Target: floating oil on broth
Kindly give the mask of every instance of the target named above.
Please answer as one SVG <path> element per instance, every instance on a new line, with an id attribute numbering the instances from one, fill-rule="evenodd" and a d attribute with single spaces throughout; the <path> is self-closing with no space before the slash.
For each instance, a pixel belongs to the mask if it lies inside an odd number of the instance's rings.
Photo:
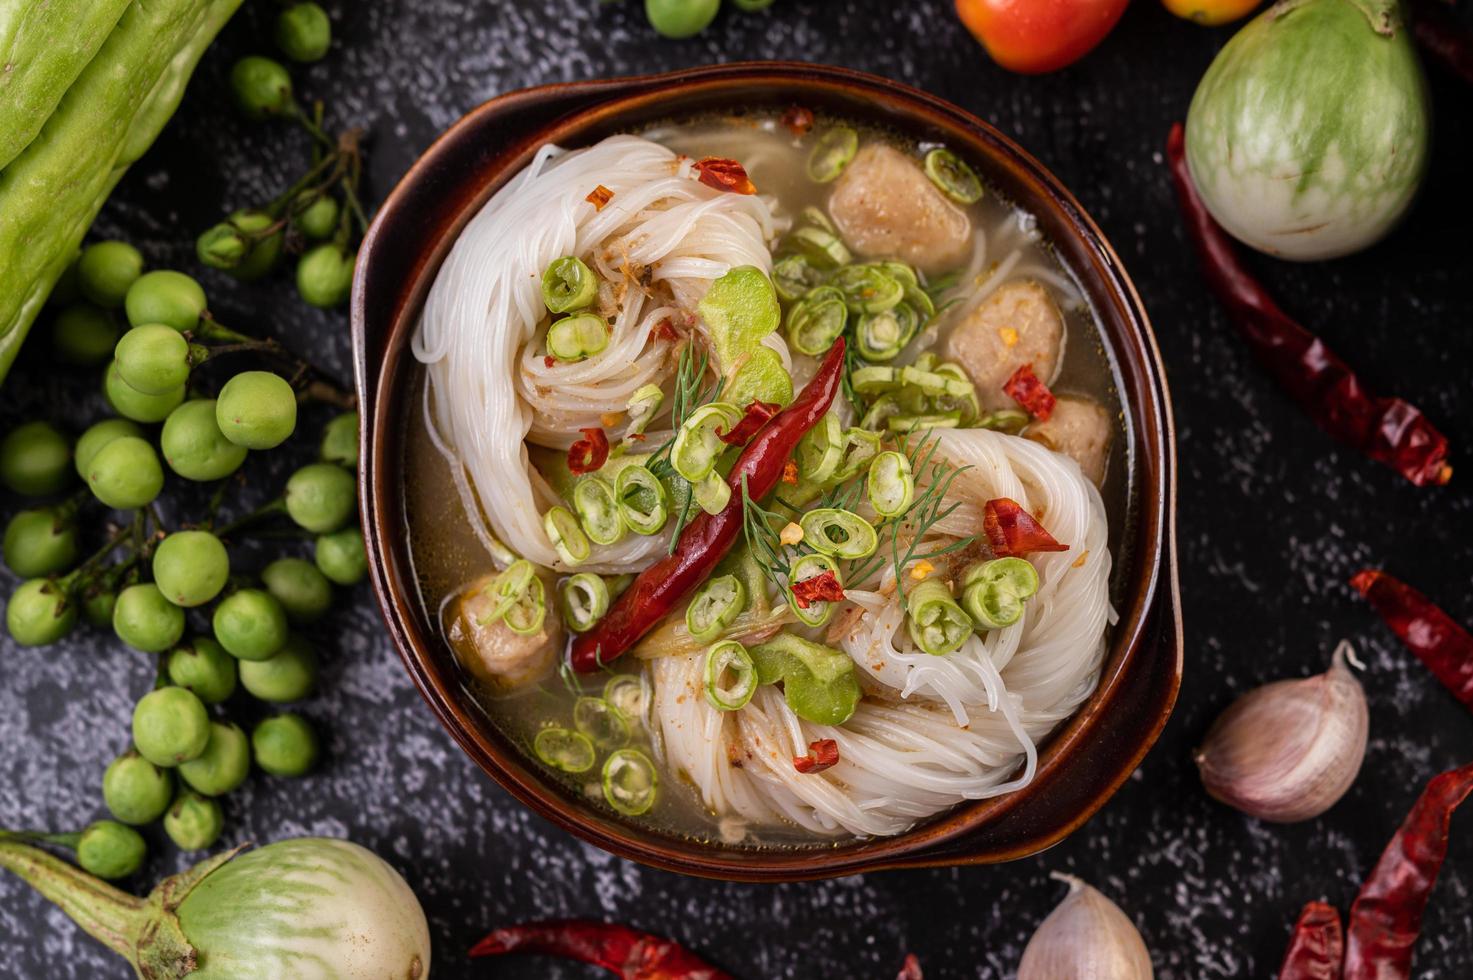
<path id="1" fill-rule="evenodd" d="M 1109 541 L 1118 542 L 1125 523 L 1127 457 L 1131 449 L 1123 426 L 1110 358 L 1082 294 L 1033 227 L 1032 218 L 1002 199 L 989 186 L 980 201 L 965 208 L 975 228 L 986 232 L 988 257 L 969 281 L 980 288 L 1026 276 L 1041 283 L 1064 315 L 1065 335 L 1059 368 L 1050 386 L 1056 393 L 1083 395 L 1104 406 L 1113 422 L 1113 445 L 1101 491 L 1109 518 Z M 416 371 L 408 404 L 427 407 L 405 419 L 405 498 L 412 558 L 428 619 L 443 626 L 442 611 L 467 584 L 498 569 L 463 504 L 451 465 L 432 439 L 426 371 Z M 731 118 L 707 117 L 653 127 L 642 135 L 690 158 L 723 157 L 741 160 L 761 194 L 776 198 L 778 215 L 786 221 L 809 207 L 824 208 L 834 185 L 812 182 L 804 171 L 813 136 L 800 140 L 773 119 L 745 115 Z M 631 725 L 630 745 L 656 758 L 660 788 L 653 808 L 632 820 L 669 835 L 719 843 L 774 847 L 831 846 L 856 836 L 842 831 L 822 833 L 780 822 L 760 826 L 708 809 L 688 774 L 667 767 L 659 724 L 649 720 Z M 649 663 L 630 654 L 605 672 L 585 678 L 554 670 L 535 683 L 510 691 L 497 690 L 464 673 L 465 681 L 490 721 L 509 739 L 529 753 L 539 731 L 551 724 L 569 728 L 577 697 L 598 696 L 614 673 L 635 673 L 650 678 Z M 575 797 L 587 797 L 594 806 L 606 808 L 598 772 L 608 752 L 600 751 L 592 768 L 580 774 L 559 772 L 532 760 Z M 861 144 L 879 140 L 917 158 L 924 149 L 883 131 L 859 127 Z M 533 447 L 532 466 L 545 472 L 549 484 L 558 482 L 545 461 L 560 459 L 564 450 Z M 797 387 L 811 374 L 815 359 L 794 354 L 792 374 Z M 929 343 L 941 347 L 949 321 L 943 312 Z M 820 119 L 814 131 L 821 132 L 835 121 Z M 684 696 L 703 697 L 697 688 Z"/>

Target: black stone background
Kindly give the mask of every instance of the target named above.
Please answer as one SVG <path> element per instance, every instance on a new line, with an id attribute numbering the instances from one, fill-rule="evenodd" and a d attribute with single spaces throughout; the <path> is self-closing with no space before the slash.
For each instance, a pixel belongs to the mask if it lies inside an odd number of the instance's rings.
<path id="1" fill-rule="evenodd" d="M 329 3 L 340 38 L 325 63 L 297 73 L 301 92 L 328 99 L 333 123 L 367 126 L 371 136 L 370 196 L 377 201 L 439 131 L 483 99 L 523 86 L 763 56 L 831 62 L 907 81 L 959 103 L 1018 139 L 1072 188 L 1124 257 L 1154 321 L 1174 392 L 1180 452 L 1181 573 L 1185 602 L 1187 676 L 1174 718 L 1140 771 L 1086 828 L 1048 853 L 1006 866 L 876 874 L 823 883 L 758 886 L 699 881 L 647 869 L 591 849 L 523 810 L 460 754 L 409 685 L 362 586 L 316 634 L 324 650 L 323 691 L 303 709 L 331 734 L 324 769 L 300 783 L 255 776 L 228 800 L 226 843 L 317 833 L 352 836 L 400 866 L 427 908 L 438 977 L 594 977 L 596 971 L 539 960 L 470 963 L 463 953 L 490 926 L 549 915 L 619 919 L 685 939 L 742 977 L 892 977 L 906 951 L 918 953 L 929 977 L 1009 977 L 1030 933 L 1065 891 L 1047 872 L 1076 872 L 1113 896 L 1140 926 L 1162 978 L 1265 976 L 1274 972 L 1300 904 L 1324 896 L 1344 909 L 1428 776 L 1473 758 L 1473 720 L 1396 642 L 1344 583 L 1359 566 L 1380 563 L 1429 591 L 1463 622 L 1473 622 L 1473 461 L 1473 409 L 1468 170 L 1473 141 L 1468 88 L 1434 75 L 1437 150 L 1422 198 L 1407 223 L 1369 253 L 1313 266 L 1256 261 L 1286 307 L 1313 325 L 1377 387 L 1418 402 L 1453 439 L 1459 475 L 1448 489 L 1420 489 L 1328 441 L 1257 369 L 1201 283 L 1181 232 L 1161 158 L 1168 125 L 1183 115 L 1198 77 L 1232 29 L 1206 30 L 1172 18 L 1153 0 L 1136 0 L 1113 36 L 1075 68 L 1029 79 L 994 68 L 940 0 L 782 0 L 762 15 L 728 11 L 698 40 L 665 42 L 647 28 L 637 2 L 384 0 L 363 4 Z M 1362 774 L 1346 798 L 1319 821 L 1284 828 L 1260 824 L 1212 802 L 1201 790 L 1189 753 L 1212 719 L 1236 694 L 1267 680 L 1319 671 L 1341 637 L 1354 639 L 1366 661 L 1372 739 Z M 99 781 L 106 762 L 126 745 L 130 705 L 152 682 L 152 663 L 100 632 L 81 630 L 52 650 L 0 649 L 0 825 L 74 829 L 102 814 Z M 233 56 L 267 48 L 272 4 L 253 0 L 210 52 L 172 125 L 109 202 L 96 230 L 136 241 L 153 261 L 200 273 L 189 243 L 225 210 L 267 198 L 302 165 L 305 141 L 285 126 L 245 124 L 230 110 L 224 80 Z M 11 877 L 0 875 L 0 974 L 30 978 L 125 977 L 129 971 Z M 312 312 L 293 299 L 287 276 L 253 287 L 202 274 L 221 320 L 271 332 L 348 375 L 347 315 Z M 1415 965 L 1417 977 L 1469 976 L 1473 955 L 1473 813 L 1460 815 Z M 36 341 L 0 395 L 5 425 L 39 413 L 79 428 L 100 414 L 94 381 L 51 367 Z M 253 459 L 249 494 L 261 499 L 312 451 L 304 436 L 272 466 Z M 188 863 L 155 831 L 156 853 L 137 888 Z"/>

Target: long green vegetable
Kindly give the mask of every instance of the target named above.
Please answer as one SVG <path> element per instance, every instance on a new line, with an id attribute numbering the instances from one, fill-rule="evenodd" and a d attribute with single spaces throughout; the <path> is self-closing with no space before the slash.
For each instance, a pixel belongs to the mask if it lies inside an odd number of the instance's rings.
<path id="1" fill-rule="evenodd" d="M 205 49 L 240 4 L 240 0 L 161 0 L 131 5 L 86 68 L 77 77 L 38 136 L 0 173 L 0 267 L 5 273 L 0 288 L 0 381 L 5 375 L 49 291 L 70 260 L 99 209 L 128 166 L 146 151 L 176 108 L 188 80 Z"/>
<path id="2" fill-rule="evenodd" d="M 426 920 L 414 895 L 396 871 L 370 851 L 344 840 L 304 838 L 279 842 L 245 853 L 230 850 L 163 881 L 144 899 L 128 895 L 44 851 L 24 843 L 0 838 L 0 866 L 18 875 L 64 911 L 89 934 L 128 960 L 140 978 L 163 980 L 279 980 L 286 977 L 387 977 L 426 980 L 430 972 L 430 942 Z"/>

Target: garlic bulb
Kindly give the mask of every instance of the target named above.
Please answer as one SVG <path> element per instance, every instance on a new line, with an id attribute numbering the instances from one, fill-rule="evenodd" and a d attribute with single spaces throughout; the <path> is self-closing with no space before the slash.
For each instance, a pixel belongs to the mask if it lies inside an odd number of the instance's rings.
<path id="1" fill-rule="evenodd" d="M 1351 786 L 1362 764 L 1368 737 L 1368 713 L 1364 690 L 1346 662 L 1360 666 L 1348 641 L 1336 648 L 1329 671 L 1319 676 L 1274 682 L 1242 695 L 1214 722 L 1195 758 L 1205 787 L 1213 798 L 1266 821 L 1287 823 L 1314 818 L 1330 808 Z"/>
<path id="2" fill-rule="evenodd" d="M 1079 878 L 1054 872 L 1051 877 L 1068 883 L 1071 891 L 1040 925 L 1025 948 L 1016 980 L 1151 980 L 1153 973 L 1149 952 L 1135 926 L 1116 904 Z"/>

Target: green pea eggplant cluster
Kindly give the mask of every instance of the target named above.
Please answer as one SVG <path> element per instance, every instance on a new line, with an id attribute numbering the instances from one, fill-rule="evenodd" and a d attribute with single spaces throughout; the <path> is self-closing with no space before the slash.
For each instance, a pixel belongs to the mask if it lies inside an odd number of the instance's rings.
<path id="1" fill-rule="evenodd" d="M 683 39 L 693 37 L 710 25 L 720 10 L 722 0 L 644 0 L 644 8 L 646 16 L 654 30 L 665 37 L 673 39 Z M 731 4 L 742 12 L 758 12 L 772 6 L 775 0 L 730 0 Z M 603 3 L 610 3 L 616 0 L 599 0 Z"/>

